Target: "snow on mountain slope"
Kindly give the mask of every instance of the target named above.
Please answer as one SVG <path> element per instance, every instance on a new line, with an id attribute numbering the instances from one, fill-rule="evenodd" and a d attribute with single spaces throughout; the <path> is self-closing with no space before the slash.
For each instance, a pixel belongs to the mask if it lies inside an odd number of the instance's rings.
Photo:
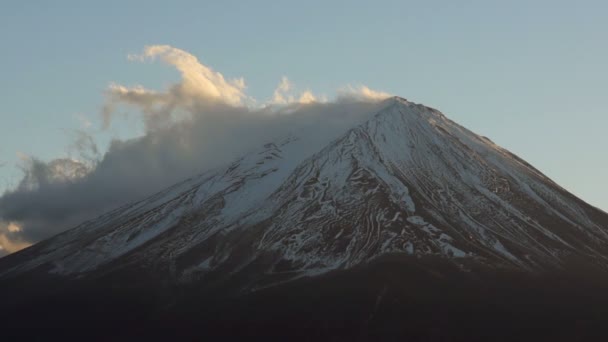
<path id="1" fill-rule="evenodd" d="M 0 261 L 0 278 L 36 270 L 69 276 L 86 276 L 102 269 L 108 273 L 131 265 L 165 273 L 177 281 L 226 278 L 245 270 L 257 274 L 250 287 L 266 278 L 281 281 L 355 266 L 387 253 L 400 253 L 422 257 L 429 255 L 441 256 L 463 264 L 467 261 L 532 270 L 559 267 L 574 256 L 605 266 L 608 256 L 608 215 L 573 196 L 528 164 L 504 149 L 452 122 L 436 110 L 398 98 L 385 100 L 377 112 L 371 113 L 366 121 L 331 140 L 315 139 L 314 134 L 289 136 L 271 142 L 223 168 L 212 170 L 178 184 L 145 200 L 115 210 L 56 237 Z"/>

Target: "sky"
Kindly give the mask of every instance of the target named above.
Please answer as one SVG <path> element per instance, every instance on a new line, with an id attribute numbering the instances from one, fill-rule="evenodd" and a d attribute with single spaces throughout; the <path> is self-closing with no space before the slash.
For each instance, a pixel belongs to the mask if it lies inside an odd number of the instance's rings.
<path id="1" fill-rule="evenodd" d="M 457 122 L 519 155 L 559 184 L 591 204 L 607 211 L 608 174 L 606 89 L 608 49 L 605 39 L 608 33 L 608 4 L 602 1 L 178 1 L 27 2 L 7 0 L 0 5 L 0 40 L 3 46 L 0 61 L 0 192 L 17 188 L 33 170 L 49 170 L 55 158 L 84 161 L 84 171 L 76 167 L 74 172 L 85 172 L 110 149 L 127 148 L 111 141 L 126 141 L 154 130 L 163 111 L 131 115 L 135 111 L 146 112 L 138 88 L 158 104 L 173 105 L 171 96 L 188 90 L 188 71 L 200 67 L 188 61 L 194 55 L 215 82 L 233 95 L 225 100 L 258 106 L 282 99 L 275 93 L 284 85 L 283 101 L 298 101 L 314 94 L 316 99 L 332 98 L 339 89 L 371 89 L 377 94 L 393 94 L 436 108 Z M 13 223 L 0 224 L 0 232 L 21 229 Z M 68 225 L 76 221 L 57 221 L 57 225 Z M 162 91 L 177 85 L 176 93 Z M 118 102 L 132 106 L 111 107 Z M 226 78 L 218 81 L 216 71 Z M 187 164 L 191 170 L 200 165 Z"/>

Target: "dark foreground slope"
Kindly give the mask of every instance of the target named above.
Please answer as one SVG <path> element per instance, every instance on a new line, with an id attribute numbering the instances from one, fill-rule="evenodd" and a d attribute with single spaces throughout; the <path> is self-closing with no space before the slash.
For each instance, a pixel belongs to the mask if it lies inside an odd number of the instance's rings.
<path id="1" fill-rule="evenodd" d="M 36 287 L 36 295 L 24 296 L 26 290 L 17 283 L 3 283 L 2 294 L 20 299 L 16 302 L 4 297 L 1 318 L 3 336 L 25 340 L 59 338 L 66 340 L 221 340 L 248 339 L 259 340 L 356 341 L 379 340 L 435 341 L 596 341 L 608 339 L 608 278 L 591 272 L 533 275 L 516 271 L 480 269 L 465 273 L 450 263 L 440 260 L 418 260 L 389 254 L 369 264 L 345 271 L 332 272 L 318 277 L 306 278 L 251 293 L 235 294 L 232 290 L 200 291 L 201 285 L 162 287 L 144 286 L 142 279 L 153 282 L 153 276 L 136 275 L 140 281 L 131 286 L 113 286 L 115 280 L 108 278 L 67 284 L 42 278 L 39 284 L 47 289 L 44 294 Z"/>

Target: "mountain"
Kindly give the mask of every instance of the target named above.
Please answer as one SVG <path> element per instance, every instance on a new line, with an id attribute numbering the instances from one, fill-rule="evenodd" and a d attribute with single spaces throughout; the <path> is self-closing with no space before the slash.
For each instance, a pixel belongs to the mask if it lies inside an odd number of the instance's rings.
<path id="1" fill-rule="evenodd" d="M 198 316 L 208 332 L 221 334 L 235 331 L 211 329 L 217 324 L 252 328 L 258 337 L 294 325 L 302 333 L 313 331 L 323 337 L 370 339 L 374 332 L 391 336 L 387 320 L 403 327 L 418 321 L 412 329 L 396 332 L 393 336 L 426 338 L 427 310 L 443 312 L 437 320 L 455 336 L 468 336 L 454 327 L 467 325 L 453 315 L 465 312 L 492 326 L 482 303 L 494 303 L 502 308 L 489 310 L 503 322 L 527 322 L 523 315 L 515 320 L 510 314 L 521 314 L 522 306 L 540 299 L 538 317 L 559 309 L 560 302 L 568 308 L 570 321 L 578 322 L 577 313 L 590 318 L 584 322 L 598 333 L 603 312 L 583 315 L 575 296 L 582 290 L 575 284 L 596 284 L 608 270 L 608 215 L 571 194 L 517 156 L 446 118 L 437 110 L 396 97 L 384 101 L 364 121 L 329 141 L 315 141 L 315 137 L 294 134 L 272 141 L 224 167 L 205 172 L 136 203 L 129 204 L 15 254 L 0 259 L 0 281 L 13 298 L 4 300 L 17 310 L 45 310 L 69 302 L 80 310 L 93 310 L 94 314 L 106 320 L 134 298 L 140 300 L 130 309 L 140 314 L 137 322 L 163 321 L 189 321 Z M 424 312 L 414 315 L 402 312 L 406 306 Z M 607 296 L 589 296 L 596 305 Z M 268 322 L 282 322 L 284 327 L 269 326 Z M 537 299 L 534 290 L 548 298 Z M 347 317 L 336 327 L 332 322 Z M 487 327 L 476 332 L 484 336 Z M 408 324 L 398 321 L 406 316 Z"/>

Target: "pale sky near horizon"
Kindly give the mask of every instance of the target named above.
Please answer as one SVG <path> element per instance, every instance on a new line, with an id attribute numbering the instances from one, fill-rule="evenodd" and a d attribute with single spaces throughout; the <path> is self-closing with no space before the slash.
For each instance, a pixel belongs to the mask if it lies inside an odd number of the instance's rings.
<path id="1" fill-rule="evenodd" d="M 129 138 L 142 133 L 138 124 L 127 120 L 102 132 L 100 110 L 104 101 L 103 92 L 111 82 L 162 89 L 180 77 L 176 70 L 157 64 L 129 62 L 126 55 L 141 52 L 146 45 L 167 44 L 187 51 L 228 78 L 244 77 L 249 95 L 262 100 L 270 98 L 282 76 L 286 76 L 301 90 L 310 89 L 316 93 L 331 96 L 338 87 L 361 84 L 442 110 L 446 116 L 519 155 L 565 188 L 604 211 L 608 211 L 608 152 L 608 113 L 605 105 L 608 75 L 608 2 L 598 1 L 290 1 L 55 1 L 41 2 L 3 1 L 0 5 L 0 104 L 0 192 L 19 182 L 19 153 L 47 160 L 67 155 L 74 129 L 85 129 L 105 147 L 111 138 Z"/>

